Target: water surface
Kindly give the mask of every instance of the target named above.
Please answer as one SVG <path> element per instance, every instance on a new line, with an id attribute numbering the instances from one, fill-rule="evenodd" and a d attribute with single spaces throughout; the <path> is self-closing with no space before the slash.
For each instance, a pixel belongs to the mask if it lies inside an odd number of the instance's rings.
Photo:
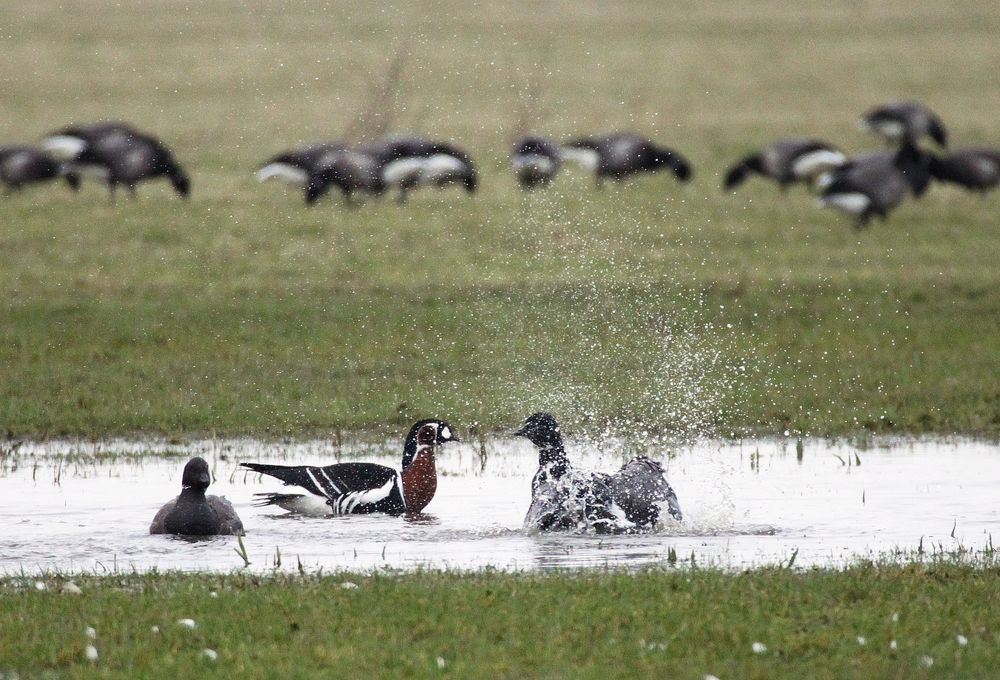
<path id="1" fill-rule="evenodd" d="M 399 466 L 398 443 L 346 450 L 325 442 L 277 443 L 237 440 L 191 442 L 181 445 L 152 442 L 109 441 L 93 445 L 70 442 L 26 443 L 0 463 L 0 573 L 49 570 L 82 571 L 169 569 L 228 570 L 244 567 L 232 536 L 193 541 L 147 534 L 149 522 L 161 504 L 178 494 L 183 464 L 189 455 L 203 455 L 217 478 L 210 491 L 232 499 L 246 526 L 250 570 L 267 571 L 276 568 L 279 551 L 282 570 L 307 569 L 438 568 L 528 570 L 589 567 L 635 567 L 677 560 L 733 568 L 784 563 L 795 553 L 795 565 L 840 566 L 900 548 L 984 547 L 1000 524 L 996 495 L 1000 482 L 1000 446 L 974 441 L 917 441 L 889 443 L 862 450 L 843 442 L 805 441 L 800 461 L 793 441 L 709 442 L 681 449 L 665 459 L 662 451 L 647 452 L 662 459 L 685 512 L 685 521 L 651 534 L 628 536 L 534 535 L 521 528 L 538 457 L 525 441 L 497 441 L 486 445 L 484 459 L 478 445 L 449 445 L 438 458 L 438 493 L 422 517 L 358 516 L 326 519 L 288 517 L 281 509 L 252 507 L 253 493 L 288 489 L 275 480 L 238 469 L 239 461 L 323 464 L 358 459 Z M 569 445 L 569 454 L 577 466 L 613 471 L 625 458 Z"/>

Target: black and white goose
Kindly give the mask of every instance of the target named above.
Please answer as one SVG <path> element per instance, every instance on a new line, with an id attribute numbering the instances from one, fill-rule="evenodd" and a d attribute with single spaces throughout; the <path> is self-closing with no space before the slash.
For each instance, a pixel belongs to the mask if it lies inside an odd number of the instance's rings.
<path id="1" fill-rule="evenodd" d="M 929 136 L 941 147 L 947 146 L 947 130 L 939 117 L 922 103 L 915 101 L 897 101 L 876 106 L 865 112 L 859 122 L 861 129 L 869 131 L 881 137 L 893 146 L 907 142 L 915 144 L 924 136 Z"/>
<path id="2" fill-rule="evenodd" d="M 190 180 L 187 174 L 177 163 L 169 149 L 158 139 L 122 122 L 99 122 L 68 127 L 45 139 L 42 144 L 43 148 L 66 161 L 71 171 L 95 176 L 106 182 L 113 197 L 118 184 L 125 186 L 131 196 L 135 197 L 137 183 L 165 176 L 179 195 L 186 198 L 190 192 Z"/>
<path id="3" fill-rule="evenodd" d="M 560 168 L 562 161 L 561 148 L 555 143 L 545 138 L 534 136 L 529 136 L 515 141 L 512 148 L 511 157 L 511 167 L 521 187 L 525 189 L 531 189 L 549 184 Z"/>
<path id="4" fill-rule="evenodd" d="M 6 193 L 17 191 L 28 185 L 46 182 L 62 176 L 74 191 L 79 188 L 79 176 L 68 169 L 66 165 L 57 161 L 40 149 L 25 145 L 0 145 L 0 182 L 4 185 Z"/>
<path id="5" fill-rule="evenodd" d="M 747 156 L 727 171 L 724 181 L 724 190 L 731 191 L 741 184 L 753 173 L 774 180 L 783 192 L 790 183 L 800 182 L 811 183 L 820 175 L 846 163 L 846 157 L 835 147 L 825 142 L 813 139 L 793 137 L 778 139 L 758 152 Z"/>
<path id="6" fill-rule="evenodd" d="M 852 158 L 844 165 L 820 178 L 819 183 L 822 189 L 818 202 L 821 206 L 834 208 L 854 216 L 858 228 L 864 228 L 874 215 L 885 220 L 891 210 L 898 206 L 909 193 L 919 198 L 925 191 L 931 178 L 930 169 L 931 155 L 918 149 L 911 144 L 905 144 L 896 152 L 875 152 Z"/>
<path id="7" fill-rule="evenodd" d="M 440 188 L 452 184 L 460 184 L 468 193 L 474 193 L 478 185 L 478 174 L 469 154 L 462 149 L 450 143 L 409 136 L 395 136 L 359 146 L 356 150 L 374 159 L 378 167 L 381 184 L 384 189 L 397 189 L 399 202 L 404 203 L 409 192 L 421 186 L 432 186 Z"/>
<path id="8" fill-rule="evenodd" d="M 525 528 L 542 531 L 562 530 L 605 533 L 623 533 L 654 529 L 664 511 L 677 521 L 682 520 L 682 513 L 675 493 L 667 481 L 662 466 L 657 462 L 645 457 L 634 458 L 613 474 L 580 471 L 573 468 L 567 457 L 557 422 L 551 414 L 540 412 L 529 416 L 515 435 L 525 437 L 537 447 L 539 454 L 539 466 L 532 480 L 532 501 L 524 521 Z"/>
<path id="9" fill-rule="evenodd" d="M 692 175 L 692 166 L 678 151 L 657 145 L 645 137 L 632 133 L 613 133 L 607 135 L 576 139 L 562 146 L 561 153 L 563 160 L 576 162 L 585 169 L 594 173 L 598 187 L 602 186 L 604 178 L 609 178 L 620 181 L 639 173 L 650 173 L 669 169 L 681 183 L 688 181 Z"/>
<path id="10" fill-rule="evenodd" d="M 460 441 L 447 421 L 426 418 L 414 424 L 405 439 L 401 472 L 386 466 L 370 463 L 342 463 L 325 466 L 288 466 L 253 463 L 242 463 L 245 468 L 280 479 L 287 485 L 299 486 L 310 494 L 258 493 L 259 506 L 275 505 L 294 513 L 316 516 L 380 513 L 396 514 L 419 514 L 433 498 L 437 487 L 435 456 L 436 448 L 444 443 Z"/>
<path id="11" fill-rule="evenodd" d="M 166 504 L 156 513 L 149 530 L 151 534 L 169 534 L 199 536 L 222 535 L 244 535 L 243 525 L 231 503 L 223 497 L 205 494 L 211 483 L 211 477 L 207 463 L 202 457 L 194 457 L 188 461 L 183 470 L 181 494 Z"/>
<path id="12" fill-rule="evenodd" d="M 932 157 L 930 163 L 930 174 L 939 182 L 956 184 L 971 191 L 985 192 L 1000 186 L 1000 149 L 980 147 L 973 147 L 957 150 L 946 155 Z"/>
<path id="13" fill-rule="evenodd" d="M 266 162 L 256 173 L 258 181 L 276 179 L 304 190 L 305 204 L 311 205 L 332 188 L 339 188 L 349 205 L 355 193 L 379 193 L 382 189 L 379 181 L 377 164 L 370 156 L 352 150 L 340 142 L 322 142 L 309 145 L 277 155 Z"/>

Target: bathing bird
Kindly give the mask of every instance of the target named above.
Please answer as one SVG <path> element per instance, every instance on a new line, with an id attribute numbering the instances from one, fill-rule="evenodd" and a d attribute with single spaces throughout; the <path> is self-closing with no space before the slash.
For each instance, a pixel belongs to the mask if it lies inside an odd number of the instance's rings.
<path id="1" fill-rule="evenodd" d="M 44 149 L 65 160 L 70 171 L 84 175 L 92 175 L 106 182 L 113 199 L 117 185 L 124 185 L 131 196 L 135 198 L 137 183 L 165 176 L 179 195 L 186 198 L 190 193 L 190 180 L 188 175 L 177 163 L 171 151 L 158 139 L 140 131 L 127 123 L 110 121 L 70 126 L 46 138 L 42 144 Z"/>
<path id="2" fill-rule="evenodd" d="M 319 142 L 279 154 L 264 163 L 256 174 L 258 181 L 276 179 L 303 189 L 306 204 L 311 205 L 332 188 L 339 188 L 347 203 L 352 204 L 355 193 L 366 193 L 379 194 L 383 189 L 379 178 L 377 162 L 366 154 L 353 151 L 341 142 Z"/>
<path id="3" fill-rule="evenodd" d="M 728 191 L 734 189 L 741 184 L 753 173 L 776 181 L 783 192 L 789 184 L 797 182 L 810 183 L 823 173 L 846 163 L 846 157 L 835 147 L 825 142 L 814 139 L 793 137 L 778 139 L 758 152 L 747 156 L 728 170 L 724 180 L 724 189 Z"/>
<path id="4" fill-rule="evenodd" d="M 474 193 L 478 185 L 478 174 L 469 154 L 458 146 L 449 143 L 410 136 L 390 136 L 383 139 L 356 147 L 356 151 L 372 158 L 378 169 L 380 185 L 384 189 L 398 189 L 398 202 L 405 203 L 409 192 L 421 186 L 432 186 L 440 188 L 452 184 L 459 184 L 469 193 Z"/>
<path id="5" fill-rule="evenodd" d="M 420 513 L 433 499 L 437 486 L 435 454 L 438 445 L 460 441 L 447 421 L 424 418 L 411 427 L 404 443 L 401 472 L 386 466 L 370 463 L 341 463 L 325 466 L 289 466 L 254 463 L 241 463 L 245 467 L 306 490 L 309 494 L 264 493 L 256 494 L 259 506 L 275 505 L 294 513 L 316 516 L 379 513 L 396 515 Z"/>
<path id="6" fill-rule="evenodd" d="M 617 132 L 609 135 L 580 138 L 563 145 L 561 152 L 562 159 L 575 162 L 594 174 L 598 187 L 602 186 L 604 179 L 609 178 L 620 181 L 639 173 L 650 173 L 669 169 L 681 183 L 689 180 L 692 175 L 692 166 L 678 151 L 657 145 L 645 137 L 632 133 Z"/>
<path id="7" fill-rule="evenodd" d="M 532 501 L 524 521 L 526 528 L 547 531 L 559 530 L 592 531 L 600 533 L 622 533 L 654 529 L 664 510 L 677 521 L 682 520 L 682 513 L 675 493 L 666 479 L 663 468 L 658 462 L 646 457 L 635 457 L 613 474 L 580 471 L 573 468 L 566 455 L 558 423 L 550 413 L 539 412 L 528 417 L 515 435 L 527 438 L 538 448 L 539 466 L 532 480 Z"/>
<path id="8" fill-rule="evenodd" d="M 925 191 L 931 178 L 930 168 L 931 155 L 920 150 L 907 142 L 896 152 L 876 152 L 858 156 L 820 178 L 819 183 L 822 189 L 818 202 L 822 207 L 832 207 L 854 216 L 856 228 L 864 228 L 874 215 L 883 219 L 910 194 L 919 198 Z"/>
<path id="9" fill-rule="evenodd" d="M 206 494 L 211 478 L 207 462 L 202 457 L 195 457 L 190 459 L 184 467 L 182 479 L 182 490 L 179 496 L 165 504 L 156 514 L 150 526 L 150 534 L 169 534 L 199 536 L 222 535 L 244 535 L 243 525 L 231 503 L 223 497 Z"/>
<path id="10" fill-rule="evenodd" d="M 865 112 L 859 122 L 859 127 L 881 137 L 892 145 L 899 145 L 907 142 L 915 144 L 924 136 L 929 136 L 941 147 L 947 147 L 947 131 L 940 118 L 922 103 L 915 101 L 896 101 L 873 107 Z"/>
<path id="11" fill-rule="evenodd" d="M 534 136 L 530 136 L 516 140 L 513 145 L 511 155 L 511 167 L 521 187 L 525 189 L 531 189 L 549 184 L 560 168 L 562 159 L 560 147 L 555 143 L 545 138 Z"/>
<path id="12" fill-rule="evenodd" d="M 985 192 L 1000 186 L 1000 149 L 977 147 L 963 148 L 941 156 L 935 156 L 931 158 L 929 169 L 933 178 L 941 182 L 956 184 L 971 191 Z"/>
<path id="13" fill-rule="evenodd" d="M 7 193 L 18 191 L 27 185 L 49 181 L 62 176 L 74 191 L 79 188 L 79 176 L 69 170 L 66 165 L 57 161 L 40 149 L 25 145 L 0 145 L 0 181 L 4 186 Z"/>

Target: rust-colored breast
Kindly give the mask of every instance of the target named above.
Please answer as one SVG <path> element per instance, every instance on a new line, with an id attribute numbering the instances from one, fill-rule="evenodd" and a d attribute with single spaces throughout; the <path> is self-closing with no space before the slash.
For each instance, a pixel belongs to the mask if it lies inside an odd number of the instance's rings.
<path id="1" fill-rule="evenodd" d="M 407 513 L 419 513 L 426 507 L 433 498 L 437 487 L 436 469 L 434 453 L 434 446 L 421 447 L 412 463 L 402 472 L 403 490 L 403 495 Z"/>

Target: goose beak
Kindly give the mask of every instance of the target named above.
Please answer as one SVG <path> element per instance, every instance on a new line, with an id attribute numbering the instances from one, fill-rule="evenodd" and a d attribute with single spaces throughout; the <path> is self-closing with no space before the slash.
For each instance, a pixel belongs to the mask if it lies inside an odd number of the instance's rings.
<path id="1" fill-rule="evenodd" d="M 199 482 L 200 482 L 206 485 L 209 485 L 211 481 L 210 475 L 206 472 L 204 472 L 199 475 Z"/>
<path id="2" fill-rule="evenodd" d="M 524 425 L 512 433 L 514 435 L 512 436 L 527 437 L 528 435 L 527 431 L 527 427 L 528 426 Z"/>

